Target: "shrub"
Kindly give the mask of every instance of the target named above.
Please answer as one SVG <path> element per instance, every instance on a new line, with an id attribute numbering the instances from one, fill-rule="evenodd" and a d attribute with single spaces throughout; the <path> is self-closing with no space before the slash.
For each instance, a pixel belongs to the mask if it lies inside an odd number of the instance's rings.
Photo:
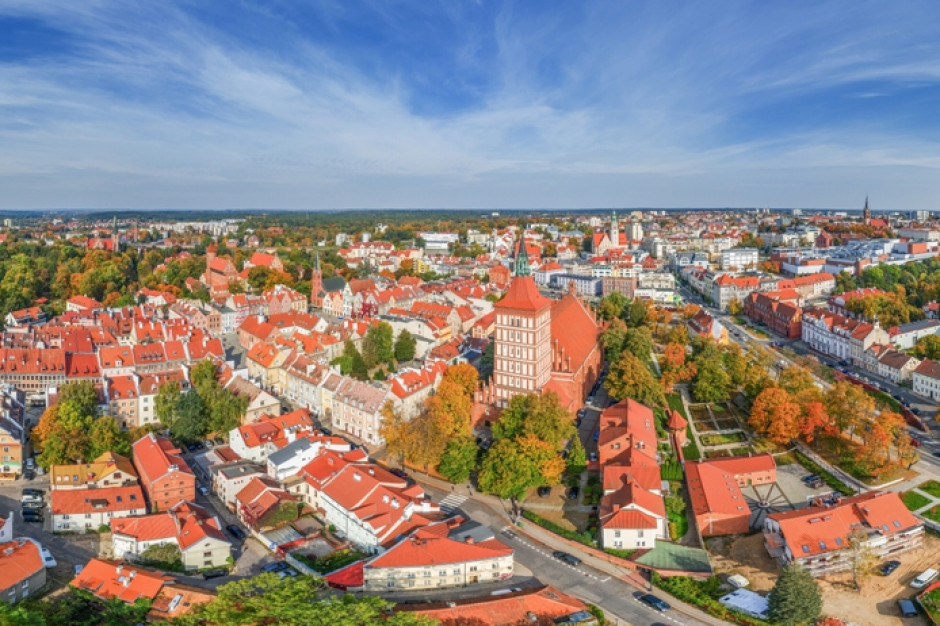
<path id="1" fill-rule="evenodd" d="M 523 510 L 522 514 L 524 518 L 554 533 L 571 540 L 593 547 L 595 543 L 593 536 L 587 531 L 580 533 L 564 528 L 553 522 L 545 519 L 535 513 L 528 510 Z"/>

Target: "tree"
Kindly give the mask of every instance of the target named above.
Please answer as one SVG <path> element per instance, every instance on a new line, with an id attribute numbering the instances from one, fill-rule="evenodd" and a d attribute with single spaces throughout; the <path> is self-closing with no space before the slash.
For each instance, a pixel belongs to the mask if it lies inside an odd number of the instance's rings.
<path id="1" fill-rule="evenodd" d="M 468 363 L 462 363 L 448 367 L 443 376 L 442 382 L 447 381 L 453 382 L 460 386 L 464 394 L 471 399 L 478 385 L 478 373 L 476 369 Z"/>
<path id="2" fill-rule="evenodd" d="M 661 385 L 652 374 L 647 366 L 631 353 L 625 351 L 616 362 L 611 365 L 610 370 L 604 385 L 613 399 L 617 401 L 627 398 L 631 398 L 639 402 L 652 406 L 665 406 L 665 395 Z"/>
<path id="3" fill-rule="evenodd" d="M 853 578 L 853 584 L 856 591 L 860 591 L 865 580 L 873 574 L 877 563 L 877 555 L 871 550 L 868 533 L 863 528 L 856 528 L 847 535 L 848 552 Z"/>
<path id="4" fill-rule="evenodd" d="M 580 474 L 587 468 L 587 457 L 586 452 L 579 438 L 576 434 L 572 439 L 568 449 L 567 466 L 567 472 L 574 474 Z"/>
<path id="5" fill-rule="evenodd" d="M 564 468 L 564 462 L 551 445 L 530 435 L 513 439 L 497 439 L 484 456 L 479 473 L 478 481 L 480 489 L 485 492 L 494 494 L 502 498 L 523 498 L 528 489 L 540 485 L 557 483 Z"/>
<path id="6" fill-rule="evenodd" d="M 737 297 L 733 297 L 728 304 L 728 311 L 730 315 L 734 316 L 738 316 L 742 313 L 743 309 L 742 305 L 740 301 Z"/>
<path id="7" fill-rule="evenodd" d="M 468 480 L 476 465 L 479 449 L 472 436 L 466 435 L 451 440 L 447 444 L 437 469 L 439 473 L 452 483 L 460 483 Z"/>
<path id="8" fill-rule="evenodd" d="M 787 443 L 798 435 L 800 431 L 801 408 L 784 389 L 771 387 L 765 390 L 755 399 L 748 422 L 751 428 L 757 432 L 766 435 L 774 442 L 782 445 Z"/>
<path id="9" fill-rule="evenodd" d="M 370 326 L 362 342 L 362 356 L 368 368 L 372 368 L 381 363 L 392 363 L 394 355 L 393 346 L 393 328 L 386 322 L 382 321 Z"/>
<path id="10" fill-rule="evenodd" d="M 434 420 L 445 437 L 451 437 L 470 434 L 471 426 L 472 398 L 465 393 L 465 389 L 457 382 L 450 379 L 443 379 L 439 385 L 436 393 L 428 398 L 426 405 L 429 416 Z"/>
<path id="11" fill-rule="evenodd" d="M 778 381 L 778 386 L 792 395 L 795 395 L 804 390 L 814 388 L 816 385 L 812 374 L 806 368 L 796 365 L 792 365 L 787 367 L 780 373 Z"/>
<path id="12" fill-rule="evenodd" d="M 918 358 L 923 359 L 940 360 L 940 335 L 928 335 L 919 339 L 914 346 L 914 353 Z"/>
<path id="13" fill-rule="evenodd" d="M 331 364 L 339 366 L 342 374 L 347 375 L 351 375 L 360 380 L 368 380 L 368 367 L 362 355 L 351 340 L 347 339 L 344 344 L 344 349 L 342 355 L 333 360 Z"/>
<path id="14" fill-rule="evenodd" d="M 706 358 L 696 358 L 696 366 L 697 372 L 691 389 L 692 395 L 698 402 L 726 402 L 730 397 L 731 378 L 720 358 Z"/>
<path id="15" fill-rule="evenodd" d="M 827 411 L 824 403 L 816 401 L 803 404 L 799 427 L 800 433 L 808 443 L 817 442 L 820 435 L 830 436 L 836 433 L 832 418 Z"/>
<path id="16" fill-rule="evenodd" d="M 177 407 L 181 397 L 181 391 L 179 382 L 175 381 L 169 381 L 162 384 L 159 389 L 155 399 L 154 410 L 159 421 L 164 425 L 170 424 L 175 417 Z"/>
<path id="17" fill-rule="evenodd" d="M 640 327 L 645 321 L 648 314 L 648 306 L 647 302 L 639 298 L 634 298 L 626 312 L 628 325 L 632 327 Z"/>
<path id="18" fill-rule="evenodd" d="M 652 353 L 653 347 L 652 335 L 649 329 L 645 327 L 627 329 L 623 344 L 623 349 L 629 351 L 642 361 L 649 361 Z"/>
<path id="19" fill-rule="evenodd" d="M 71 404 L 79 414 L 95 418 L 98 414 L 98 394 L 92 381 L 70 382 L 61 388 L 59 394 L 59 404 Z"/>
<path id="20" fill-rule="evenodd" d="M 601 335 L 600 341 L 603 348 L 605 357 L 608 362 L 612 363 L 618 360 L 622 351 L 623 351 L 628 329 L 625 323 L 622 320 L 614 318 Z"/>
<path id="21" fill-rule="evenodd" d="M 559 397 L 554 391 L 513 396 L 506 408 L 501 412 L 499 420 L 491 426 L 494 439 L 510 439 L 531 435 L 548 444 L 555 450 L 560 450 L 562 442 L 576 435 L 574 424 L 568 411 L 561 406 Z"/>
<path id="22" fill-rule="evenodd" d="M 833 384 L 825 393 L 825 402 L 828 413 L 834 418 L 834 423 L 839 432 L 853 435 L 857 428 L 871 421 L 874 415 L 875 405 L 873 398 L 865 392 L 863 388 L 843 380 Z"/>
<path id="23" fill-rule="evenodd" d="M 127 457 L 131 456 L 131 442 L 127 431 L 123 431 L 119 422 L 113 416 L 102 416 L 93 421 L 89 435 L 89 450 L 87 454 L 89 460 L 94 459 L 106 452 L 110 451 Z"/>
<path id="24" fill-rule="evenodd" d="M 817 582 L 806 568 L 796 563 L 791 563 L 783 568 L 768 598 L 769 614 L 771 621 L 787 626 L 794 626 L 808 623 L 818 617 L 822 609 L 822 600 Z"/>
<path id="25" fill-rule="evenodd" d="M 434 621 L 412 612 L 391 612 L 392 603 L 376 596 L 355 597 L 349 594 L 341 597 L 322 597 L 324 583 L 322 578 L 302 576 L 281 578 L 274 573 L 266 573 L 255 577 L 231 582 L 218 588 L 216 597 L 208 603 L 196 606 L 191 613 L 180 616 L 172 622 L 178 626 L 210 625 L 215 626 L 246 626 L 260 624 L 305 624 L 313 626 L 325 626 L 335 624 L 362 626 L 380 623 L 392 626 L 430 626 Z"/>
<path id="26" fill-rule="evenodd" d="M 186 443 L 201 440 L 207 431 L 207 412 L 205 404 L 199 394 L 191 390 L 181 396 L 176 408 L 174 416 L 167 426 L 173 439 Z"/>
<path id="27" fill-rule="evenodd" d="M 413 360 L 415 356 L 417 342 L 414 336 L 406 329 L 402 329 L 397 338 L 394 345 L 394 356 L 396 361 L 401 362 L 405 362 Z"/>
<path id="28" fill-rule="evenodd" d="M 597 310 L 598 316 L 605 320 L 611 320 L 621 318 L 627 306 L 628 302 L 627 298 L 619 292 L 613 292 L 603 298 L 598 305 Z"/>

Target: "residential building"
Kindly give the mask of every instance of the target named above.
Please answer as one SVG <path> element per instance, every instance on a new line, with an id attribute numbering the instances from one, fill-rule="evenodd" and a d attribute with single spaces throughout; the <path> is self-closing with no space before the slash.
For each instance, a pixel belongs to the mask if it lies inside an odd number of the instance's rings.
<path id="1" fill-rule="evenodd" d="M 138 484 L 138 477 L 132 462 L 126 457 L 109 451 L 102 454 L 90 463 L 86 463 L 52 466 L 50 470 L 50 487 L 51 491 L 97 489 L 113 487 L 126 487 Z"/>
<path id="2" fill-rule="evenodd" d="M 720 345 L 726 344 L 729 340 L 729 336 L 727 328 L 719 321 L 708 313 L 704 309 L 700 309 L 686 324 L 689 334 L 693 337 L 697 336 L 706 338 L 710 338 Z"/>
<path id="3" fill-rule="evenodd" d="M 401 604 L 398 609 L 420 614 L 442 623 L 486 624 L 490 626 L 515 626 L 538 619 L 545 624 L 580 626 L 598 626 L 599 622 L 587 609 L 585 604 L 573 596 L 568 595 L 551 586 L 542 587 L 519 589 L 506 594 L 492 595 L 463 600 L 458 599 L 444 603 L 438 602 L 426 604 Z"/>
<path id="4" fill-rule="evenodd" d="M 755 248 L 731 248 L 720 252 L 720 268 L 726 271 L 730 270 L 734 271 L 738 271 L 756 268 L 758 263 L 758 250 Z"/>
<path id="5" fill-rule="evenodd" d="M 499 581 L 513 576 L 513 550 L 495 538 L 489 529 L 476 523 L 459 524 L 460 519 L 446 522 L 436 522 L 415 530 L 411 534 L 382 553 L 362 563 L 364 591 L 381 592 L 447 588 Z"/>
<path id="6" fill-rule="evenodd" d="M 13 604 L 35 594 L 46 585 L 46 568 L 39 545 L 34 541 L 22 539 L 0 543 L 0 600 Z"/>
<path id="7" fill-rule="evenodd" d="M 135 485 L 130 486 L 76 489 L 55 489 L 51 491 L 50 506 L 52 513 L 52 529 L 56 532 L 82 532 L 90 530 L 96 531 L 102 526 L 108 525 L 113 518 L 117 518 L 144 514 L 148 511 L 141 486 Z"/>
<path id="8" fill-rule="evenodd" d="M 371 445 L 381 445 L 384 441 L 380 433 L 383 421 L 382 408 L 389 399 L 389 390 L 345 376 L 343 382 L 333 394 L 331 424 L 334 429 L 345 433 Z"/>
<path id="9" fill-rule="evenodd" d="M 166 512 L 149 515 L 113 519 L 111 524 L 113 559 L 137 560 L 149 547 L 171 544 L 179 547 L 183 565 L 188 570 L 225 566 L 231 555 L 231 543 L 225 538 L 219 518 L 209 514 L 206 509 L 191 502 L 183 501 L 172 507 Z"/>
<path id="10" fill-rule="evenodd" d="M 775 333 L 789 339 L 801 338 L 802 330 L 802 309 L 800 305 L 802 298 L 794 290 L 780 290 L 773 292 L 755 292 L 748 295 L 744 302 L 743 310 L 745 315 L 756 322 L 764 324 Z"/>
<path id="11" fill-rule="evenodd" d="M 257 463 L 245 460 L 214 464 L 208 467 L 212 478 L 212 488 L 217 497 L 231 510 L 235 509 L 236 495 L 255 477 L 266 476 L 265 467 Z"/>
<path id="12" fill-rule="evenodd" d="M 923 397 L 936 401 L 940 401 L 940 363 L 932 360 L 926 359 L 917 366 L 912 373 L 912 383 L 914 393 Z"/>
<path id="13" fill-rule="evenodd" d="M 913 373 L 921 362 L 920 360 L 904 352 L 900 352 L 896 350 L 886 350 L 878 360 L 878 375 L 891 381 L 898 384 L 911 380 Z"/>
<path id="14" fill-rule="evenodd" d="M 940 320 L 932 319 L 925 319 L 893 327 L 887 330 L 891 343 L 895 345 L 899 350 L 908 350 L 914 347 L 918 340 L 924 337 L 940 334 Z"/>
<path id="15" fill-rule="evenodd" d="M 166 511 L 181 501 L 196 501 L 196 477 L 182 456 L 181 451 L 172 444 L 169 439 L 149 433 L 133 444 L 133 461 L 138 473 L 141 484 L 147 495 L 150 508 L 153 512 Z"/>
<path id="16" fill-rule="evenodd" d="M 105 601 L 116 599 L 131 604 L 140 599 L 150 600 L 151 608 L 147 615 L 148 621 L 163 621 L 175 618 L 192 611 L 195 606 L 207 603 L 215 597 L 213 593 L 199 588 L 178 584 L 174 577 L 123 563 L 98 559 L 91 559 L 69 584 L 73 587 L 86 591 Z"/>
<path id="17" fill-rule="evenodd" d="M 0 462 L 0 479 L 14 479 L 22 475 L 23 465 L 23 453 L 25 441 L 25 393 L 10 385 L 5 385 L 0 388 L 0 449 L 2 449 L 2 462 Z"/>
<path id="18" fill-rule="evenodd" d="M 298 438 L 314 432 L 314 423 L 310 411 L 306 409 L 299 409 L 280 415 L 265 415 L 256 421 L 234 428 L 229 434 L 229 445 L 234 453 L 246 460 L 264 464 L 270 455 Z"/>
<path id="19" fill-rule="evenodd" d="M 851 569 L 853 562 L 849 536 L 855 532 L 861 535 L 863 544 L 876 560 L 888 559 L 922 546 L 924 539 L 924 524 L 907 509 L 896 492 L 870 492 L 842 499 L 838 498 L 828 504 L 816 505 L 780 513 L 772 513 L 765 518 L 763 530 L 767 551 L 783 565 L 796 562 L 804 566 L 816 577 Z"/>

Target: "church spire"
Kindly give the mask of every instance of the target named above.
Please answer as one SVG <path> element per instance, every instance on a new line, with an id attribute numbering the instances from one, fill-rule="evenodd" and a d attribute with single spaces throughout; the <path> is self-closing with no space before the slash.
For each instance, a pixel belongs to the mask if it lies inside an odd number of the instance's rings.
<path id="1" fill-rule="evenodd" d="M 520 239 L 519 248 L 515 260 L 515 266 L 514 270 L 515 276 L 531 276 L 531 269 L 528 257 L 524 236 Z"/>

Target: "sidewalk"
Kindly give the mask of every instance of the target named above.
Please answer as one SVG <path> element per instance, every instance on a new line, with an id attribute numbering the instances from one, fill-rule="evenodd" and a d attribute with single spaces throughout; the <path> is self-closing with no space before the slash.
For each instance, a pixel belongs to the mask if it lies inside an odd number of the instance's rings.
<path id="1" fill-rule="evenodd" d="M 586 564 L 613 577 L 617 578 L 636 590 L 646 592 L 648 589 L 646 580 L 631 568 L 598 558 L 585 550 L 575 542 L 567 540 L 527 520 L 521 520 L 522 526 L 513 525 L 509 515 L 509 505 L 497 497 L 480 493 L 475 490 L 471 500 L 486 507 L 515 532 L 526 536 L 538 543 L 552 550 L 561 550 L 574 554 Z M 677 611 L 702 622 L 716 626 L 722 626 L 727 623 L 711 616 L 702 611 L 675 598 L 663 590 L 657 589 L 654 593 L 665 598 Z M 451 492 L 451 483 L 415 472 L 411 475 L 418 482 L 446 492 Z M 460 484 L 458 493 L 464 488 Z M 619 560 L 612 556 L 611 561 Z"/>

